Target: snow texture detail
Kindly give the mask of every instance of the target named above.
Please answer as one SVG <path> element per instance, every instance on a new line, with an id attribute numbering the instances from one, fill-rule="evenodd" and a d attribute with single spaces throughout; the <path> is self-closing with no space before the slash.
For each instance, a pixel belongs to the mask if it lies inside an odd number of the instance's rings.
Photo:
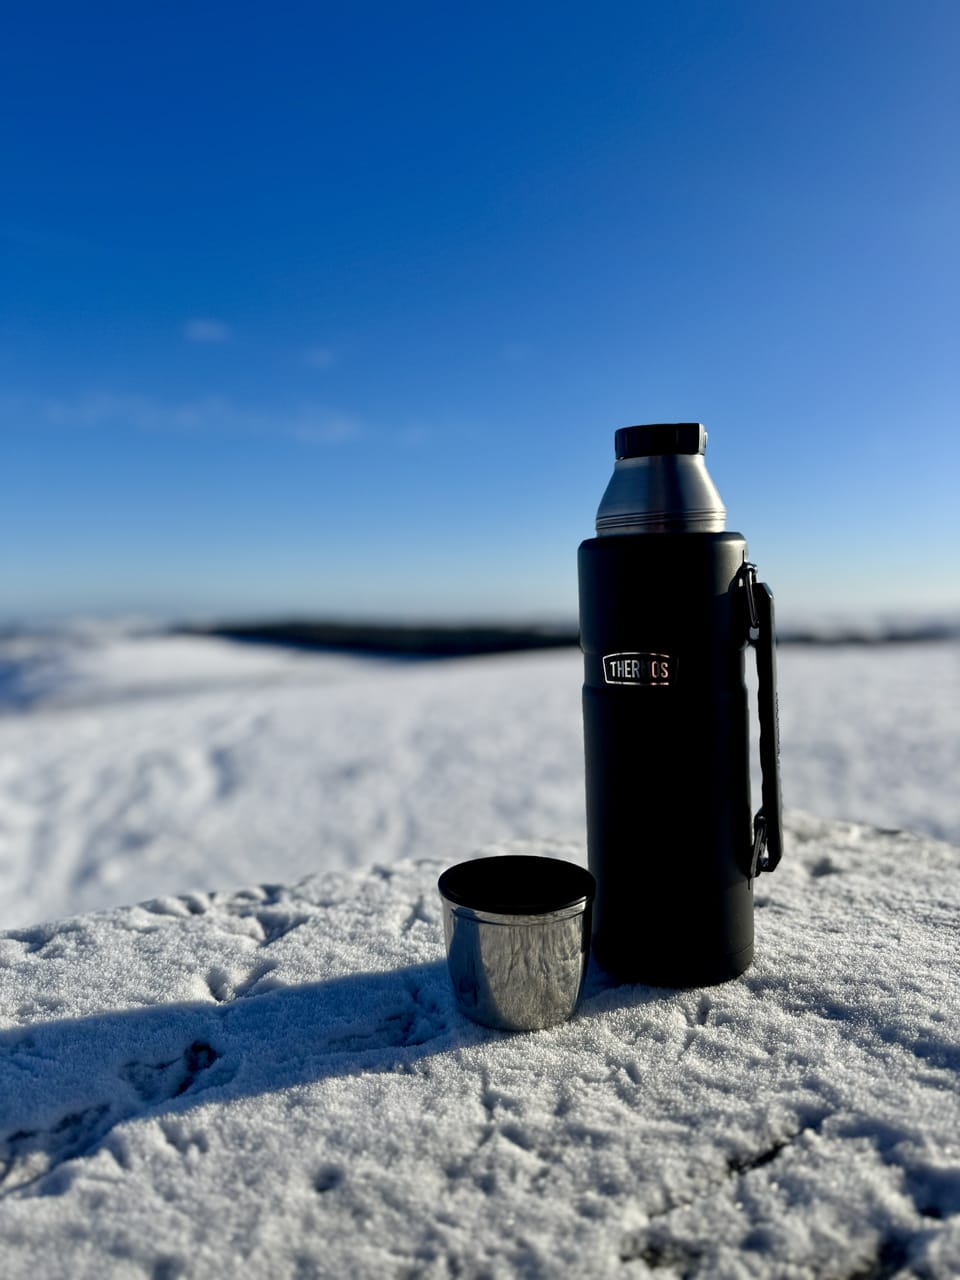
<path id="1" fill-rule="evenodd" d="M 544 1032 L 509 1036 L 462 1020 L 448 988 L 435 883 L 442 864 L 430 859 L 224 893 L 196 893 L 0 934 L 0 1227 L 4 1278 L 124 1275 L 218 1277 L 239 1269 L 251 1276 L 636 1276 L 863 1280 L 867 1277 L 954 1278 L 960 1270 L 960 1004 L 955 968 L 960 929 L 960 851 L 927 838 L 790 815 L 786 858 L 776 875 L 757 881 L 757 961 L 741 980 L 685 993 L 611 983 L 594 968 L 576 1018 Z M 556 852 L 554 843 L 527 842 L 529 852 Z"/>

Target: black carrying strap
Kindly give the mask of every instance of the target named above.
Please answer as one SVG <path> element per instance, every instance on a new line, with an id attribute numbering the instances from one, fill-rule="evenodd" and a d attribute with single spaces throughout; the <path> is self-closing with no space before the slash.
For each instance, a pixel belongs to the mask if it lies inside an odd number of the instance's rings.
<path id="1" fill-rule="evenodd" d="M 781 860 L 783 849 L 778 700 L 777 695 L 775 620 L 773 593 L 767 584 L 757 582 L 755 565 L 747 563 L 743 566 L 750 625 L 750 641 L 755 647 L 758 677 L 758 708 L 760 727 L 760 758 L 762 778 L 762 804 L 754 818 L 753 845 L 751 859 L 750 878 L 761 872 L 773 871 Z"/>

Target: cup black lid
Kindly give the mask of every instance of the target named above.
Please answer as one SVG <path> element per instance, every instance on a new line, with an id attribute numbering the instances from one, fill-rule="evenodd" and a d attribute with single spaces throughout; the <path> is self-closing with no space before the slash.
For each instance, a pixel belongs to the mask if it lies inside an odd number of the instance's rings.
<path id="1" fill-rule="evenodd" d="M 447 869 L 439 878 L 438 888 L 442 896 L 454 904 L 473 910 L 505 915 L 536 915 L 562 910 L 595 897 L 595 879 L 585 867 L 559 859 L 539 856 L 506 854 L 466 861 Z"/>

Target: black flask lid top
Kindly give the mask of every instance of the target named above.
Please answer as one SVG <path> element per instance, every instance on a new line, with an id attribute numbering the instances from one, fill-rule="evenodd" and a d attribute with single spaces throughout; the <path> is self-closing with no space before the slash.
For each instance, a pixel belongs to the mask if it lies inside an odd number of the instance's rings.
<path id="1" fill-rule="evenodd" d="M 708 435 L 701 423 L 659 423 L 630 426 L 618 429 L 615 434 L 615 450 L 617 459 L 672 454 L 704 454 Z"/>

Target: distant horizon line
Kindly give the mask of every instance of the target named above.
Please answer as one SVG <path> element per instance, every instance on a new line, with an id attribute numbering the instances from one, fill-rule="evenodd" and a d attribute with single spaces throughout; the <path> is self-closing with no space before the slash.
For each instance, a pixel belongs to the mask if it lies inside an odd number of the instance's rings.
<path id="1" fill-rule="evenodd" d="M 193 636 L 288 647 L 445 656 L 578 646 L 579 628 L 575 618 L 558 615 L 501 615 L 456 616 L 341 613 L 315 614 L 290 610 L 183 617 L 161 617 L 144 613 L 81 614 L 0 620 L 0 642 L 27 638 L 74 639 L 79 643 L 168 636 Z M 960 610 L 888 610 L 796 612 L 778 622 L 778 642 L 793 645 L 867 645 L 960 639 Z"/>

